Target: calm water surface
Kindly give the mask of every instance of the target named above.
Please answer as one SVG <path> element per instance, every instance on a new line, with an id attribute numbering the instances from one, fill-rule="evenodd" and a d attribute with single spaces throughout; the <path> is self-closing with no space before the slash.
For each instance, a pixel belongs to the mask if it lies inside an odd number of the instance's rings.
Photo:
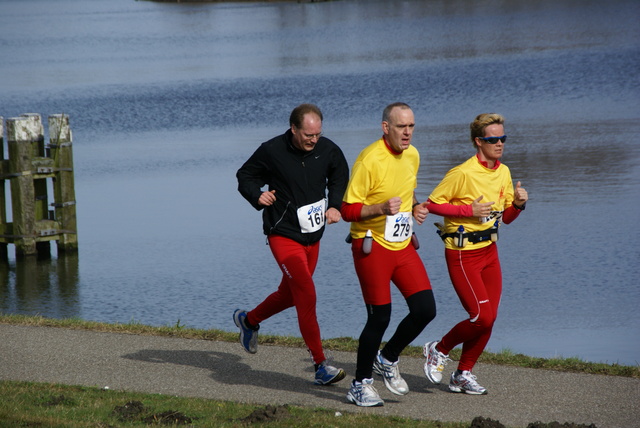
<path id="1" fill-rule="evenodd" d="M 488 347 L 546 357 L 559 356 L 636 365 L 640 359 L 639 267 L 640 147 L 635 140 L 640 131 L 640 3 L 633 1 L 347 1 L 304 4 L 161 4 L 123 0 L 5 0 L 0 3 L 0 115 L 6 118 L 29 112 L 69 115 L 73 132 L 80 253 L 44 261 L 11 261 L 0 267 L 0 312 L 109 321 L 236 330 L 230 316 L 236 307 L 252 308 L 276 287 L 280 275 L 261 232 L 260 216 L 236 191 L 235 172 L 260 143 L 285 130 L 291 108 L 304 101 L 318 104 L 325 114 L 324 133 L 340 145 L 351 164 L 361 149 L 380 136 L 380 114 L 386 104 L 402 99 L 413 107 L 418 125 L 413 140 L 422 157 L 417 194 L 425 199 L 449 168 L 474 154 L 468 138 L 468 123 L 480 112 L 497 111 L 506 115 L 508 139 L 504 161 L 529 192 L 531 201 L 519 221 L 504 227 L 499 244 L 505 283 L 501 312 Z M 342 223 L 327 227 L 316 276 L 319 316 L 323 337 L 358 336 L 366 318 L 349 248 L 344 242 L 349 225 Z M 450 284 L 432 218 L 417 231 L 438 304 L 438 315 L 414 344 L 438 338 L 465 315 Z M 264 333 L 300 336 L 294 310 L 285 311 L 262 324 Z M 394 292 L 393 329 L 407 311 L 398 293 Z"/>

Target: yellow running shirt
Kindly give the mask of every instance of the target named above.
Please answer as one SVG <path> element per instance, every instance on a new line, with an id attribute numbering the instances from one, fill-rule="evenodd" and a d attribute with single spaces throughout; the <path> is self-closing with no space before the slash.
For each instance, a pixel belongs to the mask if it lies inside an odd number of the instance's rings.
<path id="1" fill-rule="evenodd" d="M 364 149 L 357 158 L 353 166 L 350 180 L 343 201 L 349 204 L 361 203 L 365 205 L 373 205 L 385 202 L 393 197 L 400 197 L 402 201 L 400 211 L 407 212 L 412 219 L 412 211 L 414 190 L 417 185 L 417 176 L 420 160 L 419 153 L 415 147 L 411 146 L 399 154 L 393 153 L 385 143 L 383 139 L 379 139 Z M 364 238 L 366 231 L 370 228 L 375 241 L 384 247 L 391 250 L 400 250 L 406 248 L 410 241 L 410 235 L 401 242 L 390 242 L 385 239 L 385 229 L 387 216 L 378 216 L 373 218 L 351 223 L 351 236 L 355 239 Z"/>
<path id="2" fill-rule="evenodd" d="M 469 205 L 480 196 L 484 196 L 480 203 L 494 202 L 492 206 L 492 215 L 483 219 L 472 217 L 445 217 L 445 233 L 452 233 L 457 231 L 460 225 L 464 226 L 465 232 L 476 232 L 491 228 L 497 220 L 501 219 L 503 211 L 511 205 L 514 199 L 514 191 L 509 167 L 501 163 L 496 169 L 491 169 L 484 166 L 475 155 L 463 163 L 451 169 L 429 196 L 429 200 L 436 204 Z M 469 250 L 482 248 L 491 244 L 491 240 L 477 243 L 469 243 L 462 249 Z M 452 237 L 444 240 L 446 249 L 461 250 L 454 243 Z"/>

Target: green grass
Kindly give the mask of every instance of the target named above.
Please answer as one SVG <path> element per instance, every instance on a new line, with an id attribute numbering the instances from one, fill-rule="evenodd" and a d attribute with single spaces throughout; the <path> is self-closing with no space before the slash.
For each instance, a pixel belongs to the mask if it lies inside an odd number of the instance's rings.
<path id="1" fill-rule="evenodd" d="M 38 316 L 8 315 L 0 314 L 0 324 L 9 324 L 41 326 L 131 334 L 175 337 L 193 339 L 235 342 L 238 336 L 237 332 L 228 332 L 214 329 L 206 330 L 190 328 L 181 324 L 179 320 L 173 325 L 161 327 L 154 327 L 145 325 L 132 321 L 126 324 L 111 324 L 75 319 L 51 319 Z M 479 360 L 480 363 L 505 365 L 529 368 L 548 369 L 562 371 L 640 378 L 640 365 L 630 366 L 614 363 L 608 364 L 587 362 L 575 357 L 542 358 L 513 353 L 506 349 L 496 353 L 484 351 Z M 260 334 L 260 345 L 271 345 L 306 348 L 302 338 L 297 337 L 266 335 Z M 357 339 L 342 337 L 323 340 L 323 344 L 326 349 L 337 351 L 356 352 L 358 343 Z M 403 351 L 403 356 L 422 357 L 422 347 L 410 346 Z M 452 350 L 450 357 L 454 360 L 458 360 L 460 356 L 460 348 Z"/>
<path id="2" fill-rule="evenodd" d="M 0 385 L 0 427 L 50 427 L 70 428 L 91 427 L 95 428 L 120 427 L 172 426 L 207 427 L 239 427 L 255 425 L 246 420 L 254 413 L 263 414 L 270 408 L 244 404 L 195 398 L 187 398 L 163 395 L 121 392 L 88 387 L 68 386 L 54 384 L 2 381 Z M 469 423 L 448 423 L 412 420 L 405 418 L 346 413 L 341 414 L 329 409 L 291 406 L 282 406 L 277 409 L 282 417 L 267 419 L 258 426 L 296 427 L 343 427 L 347 428 L 392 426 L 396 427 L 451 428 L 469 427 Z"/>

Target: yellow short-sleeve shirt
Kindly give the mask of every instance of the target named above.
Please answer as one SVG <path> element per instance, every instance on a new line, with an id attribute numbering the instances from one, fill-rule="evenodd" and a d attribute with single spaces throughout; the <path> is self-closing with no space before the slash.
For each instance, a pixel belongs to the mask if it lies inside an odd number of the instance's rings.
<path id="1" fill-rule="evenodd" d="M 466 161 L 450 170 L 428 198 L 436 204 L 469 205 L 480 196 L 484 196 L 481 203 L 494 202 L 492 206 L 493 215 L 499 219 L 506 208 L 512 205 L 514 198 L 514 191 L 510 171 L 508 167 L 502 163 L 495 169 L 488 168 L 481 163 L 475 155 Z M 472 217 L 445 217 L 445 233 L 452 233 L 457 231 L 459 226 L 463 226 L 466 232 L 475 232 L 485 230 L 493 226 L 496 221 L 487 221 Z M 478 249 L 490 245 L 492 241 L 485 241 L 474 244 L 470 243 L 463 249 Z M 454 245 L 453 238 L 448 238 L 444 241 L 446 248 L 459 250 L 460 248 Z"/>
<path id="2" fill-rule="evenodd" d="M 393 197 L 400 197 L 402 201 L 400 212 L 412 212 L 414 190 L 417 185 L 417 175 L 420 162 L 420 157 L 416 148 L 411 146 L 399 154 L 393 153 L 381 138 L 365 148 L 358 156 L 353 166 L 349 183 L 343 201 L 350 204 L 359 203 L 367 205 L 373 205 L 385 202 Z M 373 218 L 351 224 L 351 236 L 356 239 L 363 238 L 367 230 L 371 230 L 375 241 L 388 249 L 395 250 L 404 249 L 410 242 L 410 237 L 402 242 L 390 242 L 384 239 L 386 216 L 378 216 Z"/>

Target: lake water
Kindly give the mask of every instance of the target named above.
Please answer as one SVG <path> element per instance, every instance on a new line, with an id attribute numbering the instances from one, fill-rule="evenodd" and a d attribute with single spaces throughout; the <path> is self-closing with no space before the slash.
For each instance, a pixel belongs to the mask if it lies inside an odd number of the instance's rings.
<path id="1" fill-rule="evenodd" d="M 527 209 L 516 222 L 503 228 L 499 245 L 505 282 L 500 313 L 488 348 L 545 357 L 579 357 L 586 360 L 636 365 L 640 360 L 640 231 L 640 56 L 640 3 L 635 1 L 519 0 L 340 1 L 321 3 L 166 4 L 128 0 L 1 0 L 0 13 L 0 116 L 13 117 L 24 113 L 69 114 L 73 133 L 79 248 L 78 255 L 58 257 L 53 244 L 51 260 L 16 261 L 11 245 L 9 264 L 0 264 L 0 312 L 50 317 L 236 330 L 230 315 L 237 307 L 252 308 L 277 287 L 280 274 L 261 232 L 261 217 L 236 191 L 235 172 L 260 143 L 285 130 L 291 108 L 302 102 L 314 102 L 325 112 L 324 133 L 342 147 L 351 165 L 361 149 L 380 136 L 381 111 L 388 103 L 400 100 L 413 106 L 417 124 L 413 140 L 422 158 L 417 194 L 424 200 L 448 169 L 472 155 L 467 126 L 477 113 L 495 111 L 506 115 L 509 140 L 503 160 L 531 195 Z M 318 291 L 318 314 L 323 337 L 359 336 L 366 316 L 346 237 L 349 224 L 341 223 L 327 228 L 315 277 Z M 450 284 L 433 218 L 416 230 L 437 301 L 438 315 L 414 344 L 438 338 L 465 315 Z M 262 323 L 262 333 L 300 336 L 293 308 Z M 396 291 L 389 335 L 407 311 Z"/>

